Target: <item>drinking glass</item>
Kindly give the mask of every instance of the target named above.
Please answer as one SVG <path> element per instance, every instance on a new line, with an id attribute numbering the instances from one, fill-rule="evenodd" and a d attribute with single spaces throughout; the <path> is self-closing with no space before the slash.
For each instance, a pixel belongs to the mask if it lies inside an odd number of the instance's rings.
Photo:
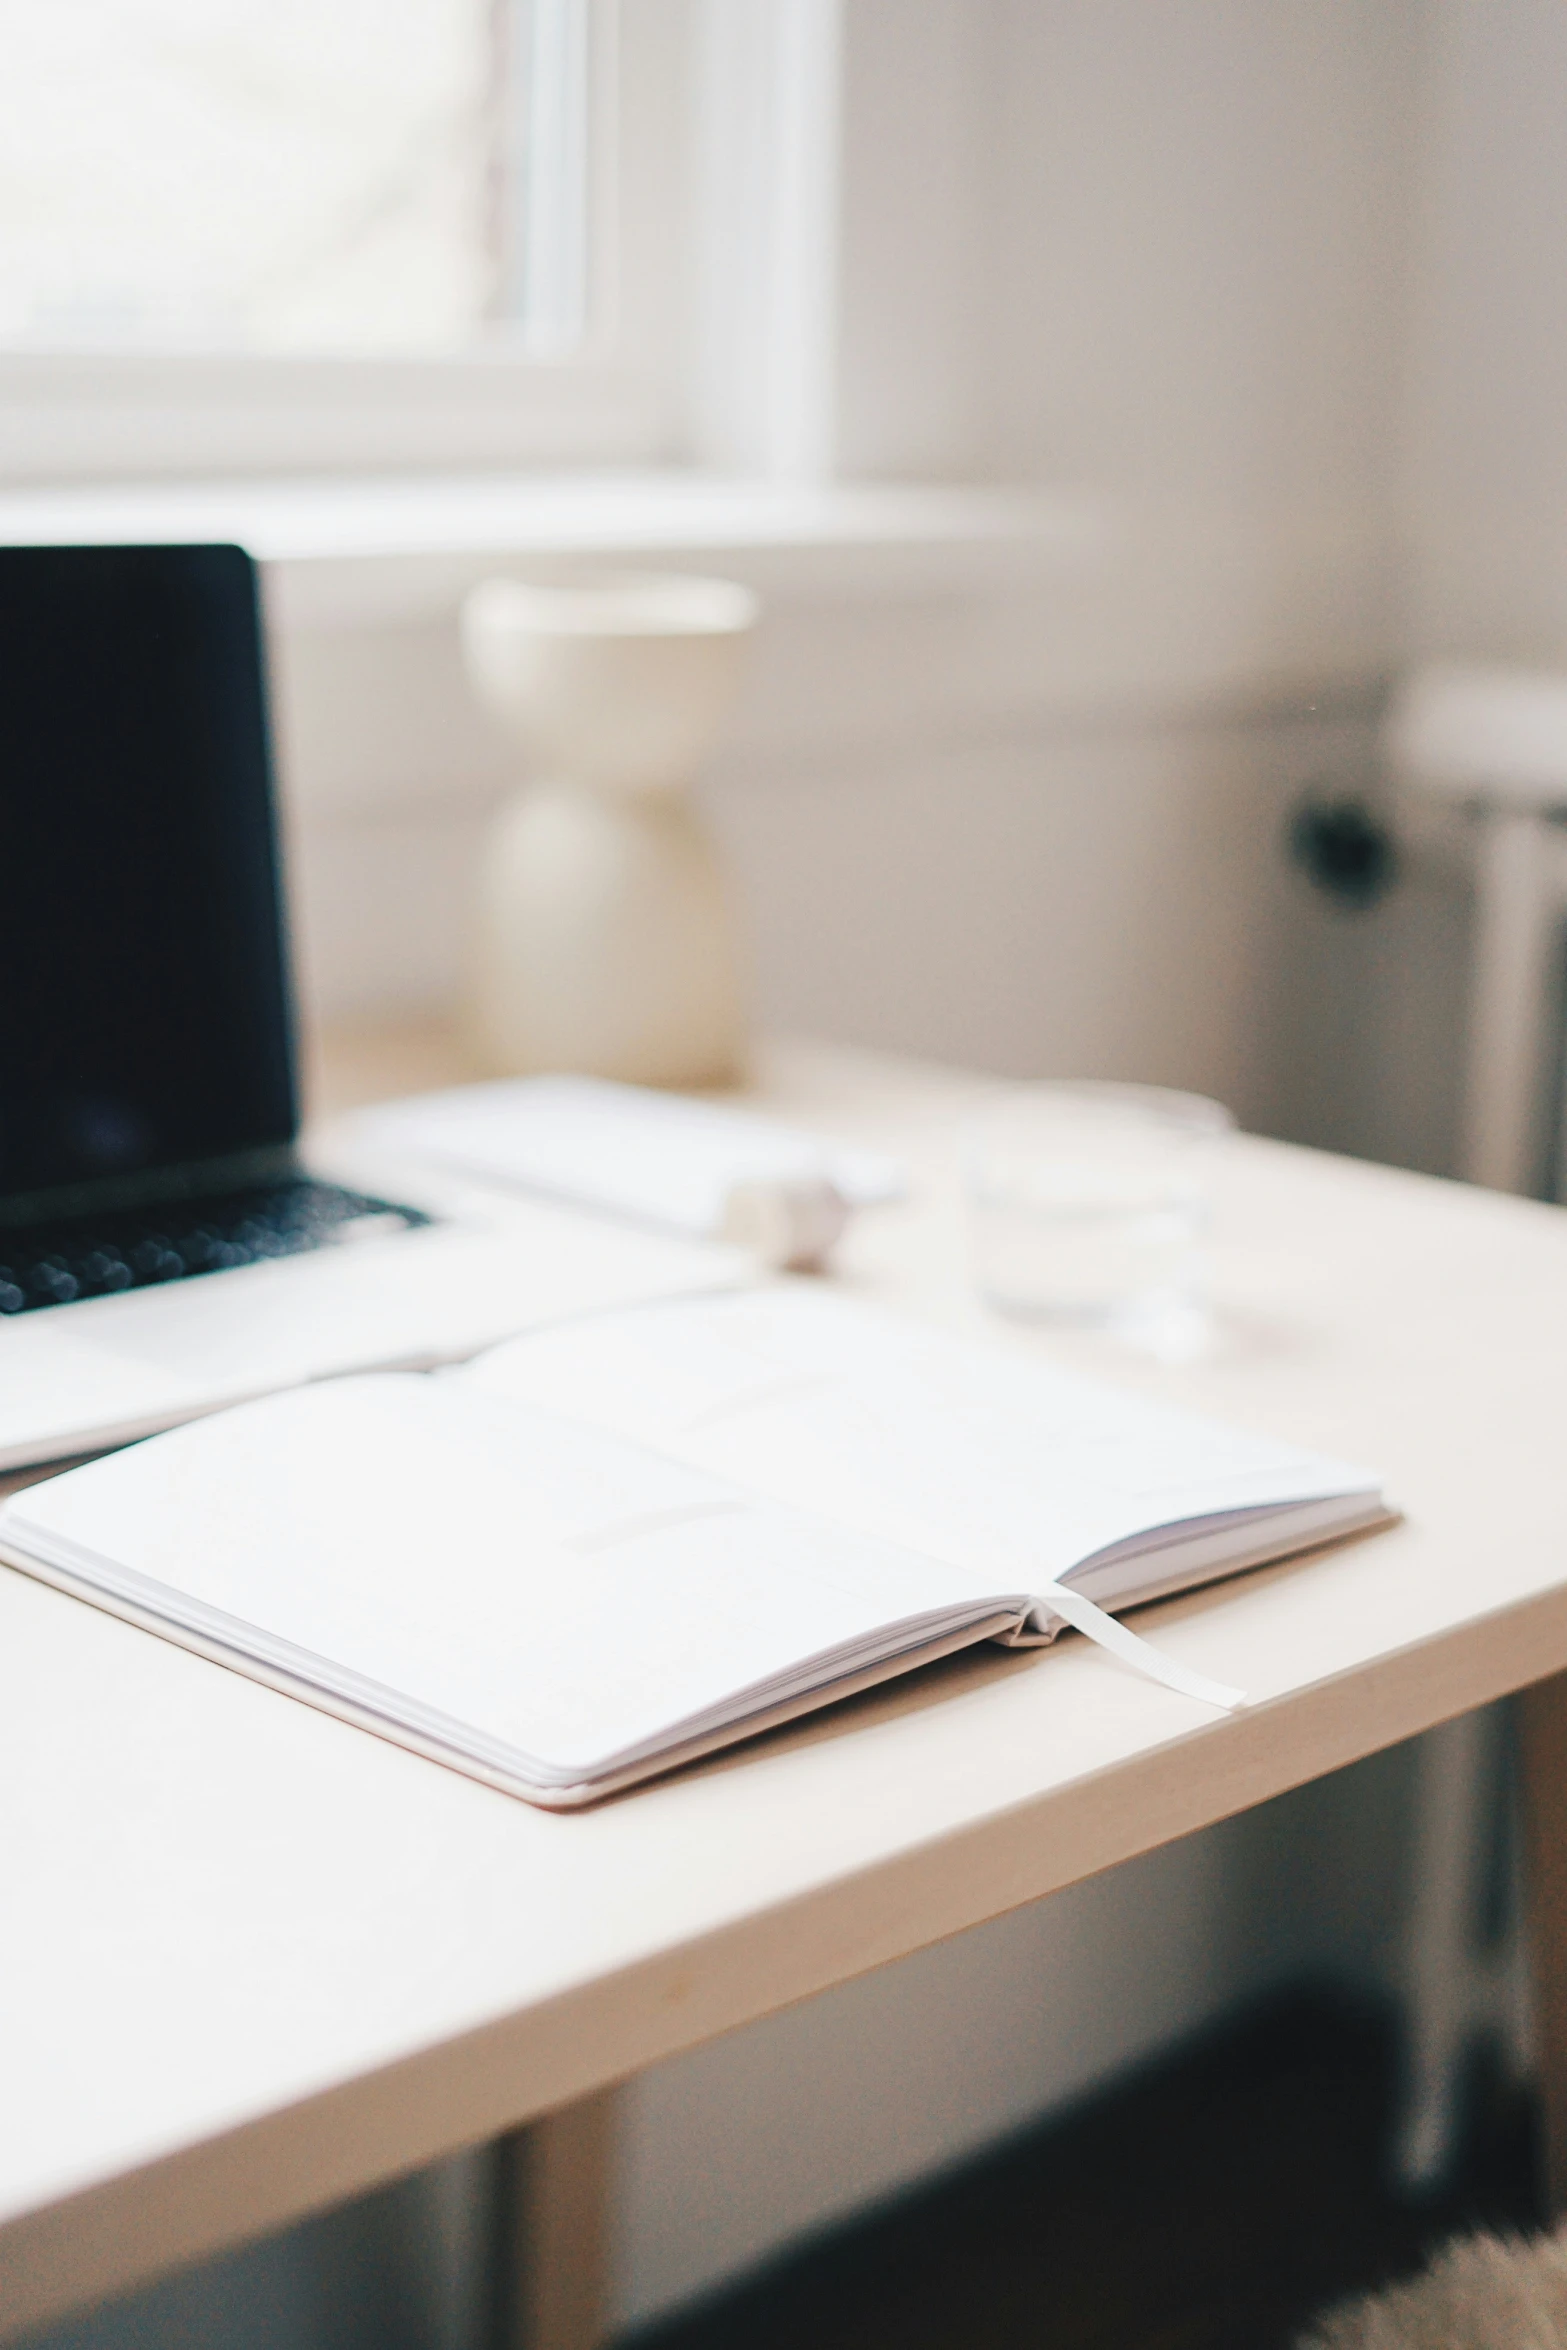
<path id="1" fill-rule="evenodd" d="M 1100 1325 L 1135 1326 L 1202 1311 L 1212 1160 L 1234 1123 L 1224 1106 L 1199 1096 L 1144 1085 L 1065 1081 L 1014 1086 L 969 1117 L 961 1140 L 975 1284 L 988 1303 L 1013 1316 Z"/>

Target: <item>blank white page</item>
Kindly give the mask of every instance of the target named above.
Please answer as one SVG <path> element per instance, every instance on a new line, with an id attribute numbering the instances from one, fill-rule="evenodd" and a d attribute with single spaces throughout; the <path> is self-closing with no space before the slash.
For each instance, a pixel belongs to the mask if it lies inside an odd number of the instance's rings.
<path id="1" fill-rule="evenodd" d="M 56 1564 L 89 1572 L 97 1560 L 125 1569 L 166 1613 L 196 1630 L 254 1627 L 274 1664 L 327 1660 L 339 1694 L 397 1693 L 427 1726 L 457 1723 L 570 1778 L 826 1651 L 859 1651 L 889 1624 L 967 1601 L 961 1579 L 932 1561 L 807 1520 L 593 1430 L 445 1378 L 381 1375 L 331 1382 L 252 1404 L 151 1440 L 15 1496 L 0 1529 Z"/>
<path id="2" fill-rule="evenodd" d="M 451 1378 L 598 1420 L 707 1472 L 874 1535 L 939 1555 L 967 1572 L 970 1590 L 1029 1591 L 1110 1545 L 1188 1518 L 1378 1489 L 1370 1473 L 994 1350 L 953 1340 L 802 1284 L 637 1309 L 508 1341 Z"/>

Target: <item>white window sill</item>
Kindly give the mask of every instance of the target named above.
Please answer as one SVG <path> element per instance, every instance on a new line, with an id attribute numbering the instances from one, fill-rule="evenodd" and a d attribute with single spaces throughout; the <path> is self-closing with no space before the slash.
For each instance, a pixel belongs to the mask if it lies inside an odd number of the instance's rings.
<path id="1" fill-rule="evenodd" d="M 446 475 L 77 486 L 0 492 L 0 544 L 231 541 L 245 546 L 266 568 L 273 616 L 286 628 L 330 628 L 415 622 L 451 612 L 464 589 L 498 563 L 599 562 L 740 568 L 752 583 L 777 595 L 974 589 L 1070 572 L 1096 534 L 1085 508 L 1029 492 L 886 485 L 804 487 L 674 472 L 590 476 Z"/>
<path id="2" fill-rule="evenodd" d="M 1062 490 L 883 484 L 795 485 L 678 471 L 588 474 L 501 473 L 136 482 L 0 491 L 0 544 L 233 541 L 263 562 L 270 619 L 287 635 L 449 624 L 466 589 L 499 566 L 718 569 L 755 587 L 770 605 L 821 608 L 817 698 L 829 667 L 845 674 L 826 696 L 929 725 L 1120 712 L 1148 715 L 1267 705 L 1366 703 L 1390 669 L 1387 528 L 1373 513 L 1305 507 L 1226 509 L 1195 499 L 1131 499 Z M 829 615 L 852 601 L 865 613 L 864 626 L 845 630 Z M 875 605 L 901 607 L 895 630 L 874 622 Z"/>

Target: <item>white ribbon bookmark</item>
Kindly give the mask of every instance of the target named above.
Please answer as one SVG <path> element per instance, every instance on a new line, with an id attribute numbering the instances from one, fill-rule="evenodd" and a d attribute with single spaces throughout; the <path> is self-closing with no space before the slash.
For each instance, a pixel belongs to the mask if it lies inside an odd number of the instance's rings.
<path id="1" fill-rule="evenodd" d="M 1245 1691 L 1214 1680 L 1177 1662 L 1077 1591 L 1053 1581 L 1040 1586 L 1034 1595 L 1042 1609 L 1057 1615 L 1101 1647 L 1126 1661 L 1141 1673 L 1179 1693 L 1224 1711 L 1238 1710 L 1248 1703 Z"/>

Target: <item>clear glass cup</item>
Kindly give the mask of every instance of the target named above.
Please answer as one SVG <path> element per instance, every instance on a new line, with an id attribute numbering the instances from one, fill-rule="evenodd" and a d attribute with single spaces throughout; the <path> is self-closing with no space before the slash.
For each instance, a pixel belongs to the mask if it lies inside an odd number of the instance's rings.
<path id="1" fill-rule="evenodd" d="M 974 1279 L 986 1302 L 1010 1315 L 1102 1326 L 1142 1326 L 1202 1312 L 1206 1280 L 1205 1250 L 1213 1156 L 1234 1126 L 1229 1111 L 1205 1097 L 1141 1085 L 1066 1081 L 1013 1086 L 967 1119 L 961 1138 Z"/>

